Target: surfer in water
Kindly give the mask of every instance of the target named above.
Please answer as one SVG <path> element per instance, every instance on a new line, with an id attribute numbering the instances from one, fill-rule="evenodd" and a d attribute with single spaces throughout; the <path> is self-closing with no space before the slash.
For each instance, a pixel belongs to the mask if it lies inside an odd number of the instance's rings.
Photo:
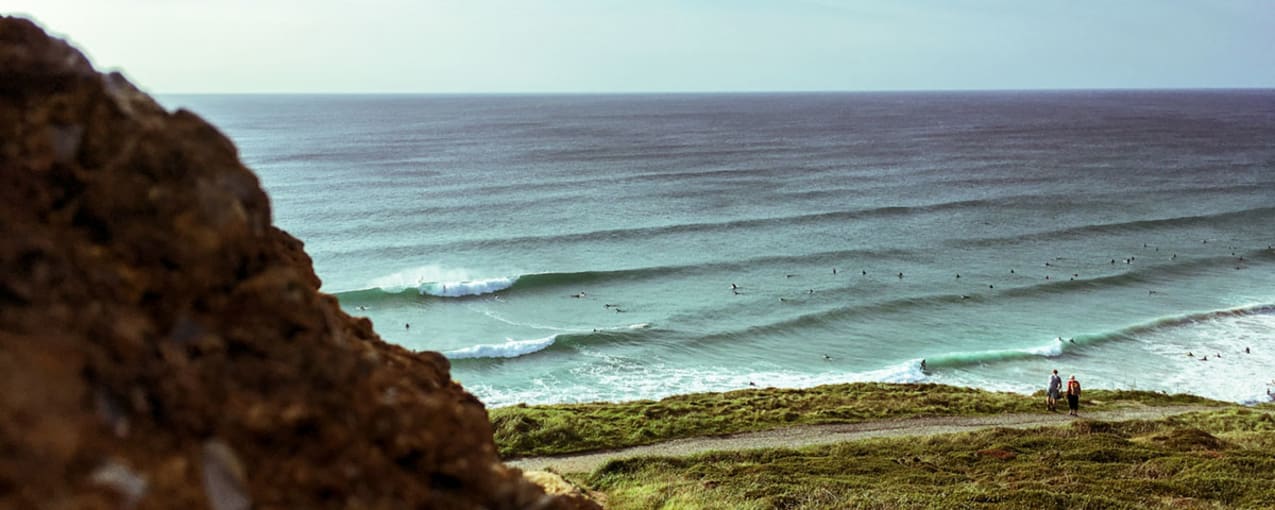
<path id="1" fill-rule="evenodd" d="M 927 371 L 927 367 L 926 360 L 922 358 L 919 365 L 922 372 L 926 372 Z"/>

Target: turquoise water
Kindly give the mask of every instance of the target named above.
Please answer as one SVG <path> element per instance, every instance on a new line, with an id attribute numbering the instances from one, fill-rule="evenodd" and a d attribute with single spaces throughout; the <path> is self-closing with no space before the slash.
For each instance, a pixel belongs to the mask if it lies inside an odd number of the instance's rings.
<path id="1" fill-rule="evenodd" d="M 441 351 L 452 359 L 454 377 L 490 405 L 632 399 L 759 386 L 795 387 L 846 381 L 925 381 L 1028 392 L 1042 388 L 1052 367 L 1095 388 L 1132 388 L 1187 392 L 1236 401 L 1261 401 L 1275 380 L 1275 167 L 1275 92 L 1265 91 L 720 95 L 444 96 L 172 96 L 163 101 L 195 110 L 229 134 L 271 195 L 276 223 L 304 241 L 327 291 L 351 314 L 370 317 L 383 338 L 412 349 Z"/>

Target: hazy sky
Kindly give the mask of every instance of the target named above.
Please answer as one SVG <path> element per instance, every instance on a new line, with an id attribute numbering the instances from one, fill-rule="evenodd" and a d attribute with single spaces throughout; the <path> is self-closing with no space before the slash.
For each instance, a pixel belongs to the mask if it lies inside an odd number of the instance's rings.
<path id="1" fill-rule="evenodd" d="M 118 68 L 143 88 L 152 92 L 571 92 L 1103 88 L 1275 87 L 1275 0 L 490 0 L 6 0 L 0 12 L 33 17 L 51 32 L 67 36 L 101 68 Z"/>

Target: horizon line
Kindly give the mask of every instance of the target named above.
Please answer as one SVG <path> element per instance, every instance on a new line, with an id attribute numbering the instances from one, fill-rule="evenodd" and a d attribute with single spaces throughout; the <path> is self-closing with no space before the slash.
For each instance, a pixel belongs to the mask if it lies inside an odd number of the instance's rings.
<path id="1" fill-rule="evenodd" d="M 274 91 L 221 91 L 178 91 L 172 92 L 146 91 L 154 95 L 342 95 L 465 96 L 576 96 L 663 95 L 750 95 L 857 94 L 920 93 L 1011 93 L 1034 92 L 1146 92 L 1231 91 L 1275 91 L 1275 85 L 1267 86 L 1165 87 L 1079 87 L 1041 88 L 966 88 L 934 89 L 912 88 L 890 89 L 819 89 L 797 90 L 699 90 L 645 91 L 472 91 L 468 92 L 446 91 L 419 92 L 415 91 Z"/>

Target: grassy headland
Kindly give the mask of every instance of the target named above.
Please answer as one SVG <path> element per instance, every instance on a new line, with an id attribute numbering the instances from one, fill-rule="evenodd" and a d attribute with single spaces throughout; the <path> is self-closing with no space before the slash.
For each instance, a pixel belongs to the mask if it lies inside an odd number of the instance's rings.
<path id="1" fill-rule="evenodd" d="M 1267 405 L 1261 409 L 1229 408 L 1156 420 L 1109 423 L 1079 420 L 1066 427 L 1049 427 L 1027 430 L 996 428 L 975 432 L 922 437 L 866 440 L 798 450 L 780 449 L 714 453 L 682 458 L 640 458 L 612 461 L 593 473 L 585 484 L 608 495 L 608 508 L 799 509 L 902 508 L 1062 509 L 1067 508 L 1275 508 L 1275 418 Z"/>
<path id="2" fill-rule="evenodd" d="M 1043 412 L 1043 392 L 1033 396 L 930 384 L 855 383 L 802 389 L 752 389 L 727 392 L 681 395 L 655 401 L 505 407 L 489 411 L 501 456 L 508 458 L 535 455 L 552 455 L 635 446 L 682 438 L 765 430 L 797 425 L 852 423 L 891 418 Z M 1227 404 L 1189 395 L 1167 395 L 1154 392 L 1087 390 L 1081 407 L 1086 411 L 1110 410 L 1126 406 Z"/>

